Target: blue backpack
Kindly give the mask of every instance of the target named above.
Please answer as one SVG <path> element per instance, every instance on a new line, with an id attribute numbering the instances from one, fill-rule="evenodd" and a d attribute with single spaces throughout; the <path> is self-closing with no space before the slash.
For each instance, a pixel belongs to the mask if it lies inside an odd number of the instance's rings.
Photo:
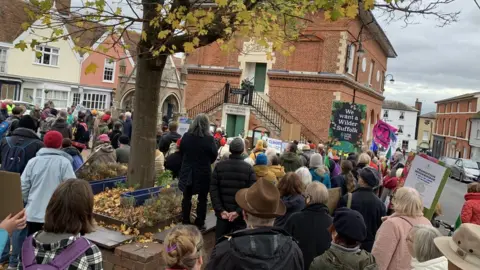
<path id="1" fill-rule="evenodd" d="M 10 122 L 6 120 L 0 123 L 0 138 L 2 138 L 6 136 L 9 130 L 9 129 L 11 122 Z"/>
<path id="2" fill-rule="evenodd" d="M 4 171 L 19 173 L 22 173 L 26 166 L 28 162 L 25 156 L 26 148 L 31 144 L 36 142 L 36 140 L 25 140 L 18 144 L 13 144 L 10 136 L 5 138 L 9 148 L 6 153 L 6 154 L 2 159 L 2 164 L 0 169 Z"/>
<path id="3" fill-rule="evenodd" d="M 73 161 L 72 162 L 72 166 L 74 171 L 78 171 L 76 170 L 81 167 L 83 164 L 84 163 L 82 158 L 81 155 L 74 155 L 76 156 L 72 156 Z"/>

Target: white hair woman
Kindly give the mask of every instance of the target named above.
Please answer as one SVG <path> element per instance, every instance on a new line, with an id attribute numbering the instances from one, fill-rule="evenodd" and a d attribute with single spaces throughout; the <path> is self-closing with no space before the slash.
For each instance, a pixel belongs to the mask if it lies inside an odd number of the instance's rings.
<path id="1" fill-rule="evenodd" d="M 430 225 L 415 225 L 410 231 L 406 239 L 409 252 L 412 257 L 411 268 L 414 270 L 435 270 L 448 269 L 448 261 L 439 250 L 434 243 L 435 238 L 443 236 L 436 228 Z"/>
<path id="2" fill-rule="evenodd" d="M 303 194 L 305 199 L 306 206 L 302 211 L 292 214 L 285 225 L 284 229 L 299 242 L 299 246 L 302 251 L 304 259 L 304 264 L 307 270 L 314 258 L 322 254 L 330 247 L 331 235 L 328 230 L 332 223 L 332 218 L 329 214 L 329 210 L 326 205 L 328 201 L 329 195 L 328 191 L 325 185 L 318 181 L 314 181 L 307 186 Z"/>
<path id="3" fill-rule="evenodd" d="M 300 178 L 305 187 L 312 182 L 312 176 L 310 173 L 309 169 L 306 167 L 301 167 L 295 171 L 296 174 L 300 176 Z"/>
<path id="4" fill-rule="evenodd" d="M 393 208 L 395 213 L 386 219 L 382 224 L 377 232 L 376 239 L 372 251 L 372 253 L 375 257 L 380 270 L 403 270 L 411 269 L 410 264 L 412 257 L 408 250 L 407 237 L 412 227 L 420 224 L 431 225 L 430 221 L 423 216 L 423 205 L 422 200 L 419 194 L 415 189 L 407 187 L 403 187 L 398 189 L 392 199 Z"/>
<path id="5" fill-rule="evenodd" d="M 179 176 L 179 187 L 183 194 L 182 208 L 183 224 L 190 224 L 190 215 L 192 204 L 191 199 L 193 195 L 198 194 L 197 214 L 196 219 L 194 224 L 201 229 L 204 227 L 207 208 L 207 196 L 209 191 L 211 175 L 212 170 L 211 166 L 215 161 L 218 155 L 217 148 L 214 137 L 211 135 L 208 117 L 204 114 L 199 114 L 194 120 L 186 134 L 181 138 L 180 151 L 182 154 L 182 165 Z"/>
<path id="6" fill-rule="evenodd" d="M 362 153 L 358 158 L 358 162 L 357 163 L 352 171 L 352 172 L 354 176 L 357 180 L 358 182 L 358 175 L 359 171 L 365 167 L 369 166 L 371 160 L 370 156 L 366 153 Z"/>

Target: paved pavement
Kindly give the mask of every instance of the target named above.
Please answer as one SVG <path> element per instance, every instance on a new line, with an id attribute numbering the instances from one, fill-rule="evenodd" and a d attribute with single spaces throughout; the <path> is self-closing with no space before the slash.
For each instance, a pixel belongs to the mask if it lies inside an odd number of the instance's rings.
<path id="1" fill-rule="evenodd" d="M 454 225 L 456 220 L 460 214 L 464 201 L 464 196 L 466 192 L 467 188 L 467 183 L 462 183 L 454 179 L 450 178 L 449 179 L 444 189 L 440 198 L 440 203 L 442 207 L 443 212 L 443 216 L 438 218 L 450 224 Z"/>

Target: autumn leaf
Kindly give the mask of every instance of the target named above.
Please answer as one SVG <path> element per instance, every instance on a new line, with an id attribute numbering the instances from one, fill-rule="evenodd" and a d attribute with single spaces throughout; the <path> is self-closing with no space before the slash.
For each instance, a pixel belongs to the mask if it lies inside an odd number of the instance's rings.
<path id="1" fill-rule="evenodd" d="M 24 31 L 28 29 L 30 26 L 30 24 L 26 22 L 25 22 L 21 24 L 21 26 Z"/>
<path id="2" fill-rule="evenodd" d="M 170 32 L 170 30 L 162 30 L 164 31 L 160 31 L 157 36 L 158 39 L 165 39 Z"/>
<path id="3" fill-rule="evenodd" d="M 349 5 L 346 9 L 345 14 L 348 17 L 353 19 L 354 18 L 358 15 L 358 5 L 354 4 Z"/>
<path id="4" fill-rule="evenodd" d="M 183 44 L 184 49 L 186 53 L 193 52 L 194 50 L 194 44 L 191 42 L 187 42 Z"/>
<path id="5" fill-rule="evenodd" d="M 43 54 L 41 54 L 43 53 L 38 51 L 36 52 L 35 53 L 36 58 L 41 58 Z"/>
<path id="6" fill-rule="evenodd" d="M 91 73 L 95 74 L 96 70 L 98 67 L 95 63 L 91 62 L 85 69 L 85 75 L 89 75 L 87 74 Z"/>
<path id="7" fill-rule="evenodd" d="M 225 7 L 227 4 L 227 0 L 215 0 L 216 4 L 220 7 Z"/>
<path id="8" fill-rule="evenodd" d="M 24 42 L 26 41 L 21 40 L 19 43 L 15 44 L 15 48 L 17 48 L 23 51 L 28 47 L 26 43 Z"/>
<path id="9" fill-rule="evenodd" d="M 143 31 L 142 30 L 141 35 L 143 41 L 147 41 L 147 35 L 145 31 Z"/>

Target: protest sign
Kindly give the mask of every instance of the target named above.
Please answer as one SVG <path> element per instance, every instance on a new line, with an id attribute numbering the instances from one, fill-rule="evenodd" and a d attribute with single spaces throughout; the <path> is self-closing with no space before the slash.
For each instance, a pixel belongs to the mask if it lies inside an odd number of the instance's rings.
<path id="1" fill-rule="evenodd" d="M 329 139 L 331 142 L 333 148 L 345 152 L 354 152 L 356 149 L 361 147 L 364 130 L 364 126 L 366 115 L 366 105 L 346 102 L 333 101 L 331 119 L 329 131 Z"/>
<path id="2" fill-rule="evenodd" d="M 21 185 L 20 174 L 2 171 L 0 171 L 0 190 L 2 190 L 2 196 L 0 196 L 0 219 L 2 220 L 10 214 L 14 215 L 19 212 L 23 209 L 23 202 L 21 189 Z"/>
<path id="3" fill-rule="evenodd" d="M 74 117 L 78 117 L 78 113 L 81 112 L 86 112 L 86 108 L 83 105 L 79 104 L 78 105 L 77 104 L 73 113 L 72 113 Z"/>
<path id="4" fill-rule="evenodd" d="M 273 148 L 278 152 L 276 153 L 281 153 L 282 151 L 282 143 L 284 143 L 280 140 L 271 138 L 267 138 L 266 141 L 269 148 Z"/>
<path id="5" fill-rule="evenodd" d="M 415 155 L 414 153 L 410 153 L 401 177 L 400 179 L 400 183 L 404 182 L 404 186 L 416 189 L 419 193 L 422 199 L 424 207 L 424 216 L 429 219 L 431 219 L 435 211 L 435 207 L 440 197 L 449 175 L 450 169 L 446 167 L 435 159 L 422 154 Z"/>
<path id="6" fill-rule="evenodd" d="M 188 131 L 191 121 L 192 120 L 186 117 L 180 117 L 178 121 L 179 123 L 178 129 L 177 132 L 182 136 Z"/>

